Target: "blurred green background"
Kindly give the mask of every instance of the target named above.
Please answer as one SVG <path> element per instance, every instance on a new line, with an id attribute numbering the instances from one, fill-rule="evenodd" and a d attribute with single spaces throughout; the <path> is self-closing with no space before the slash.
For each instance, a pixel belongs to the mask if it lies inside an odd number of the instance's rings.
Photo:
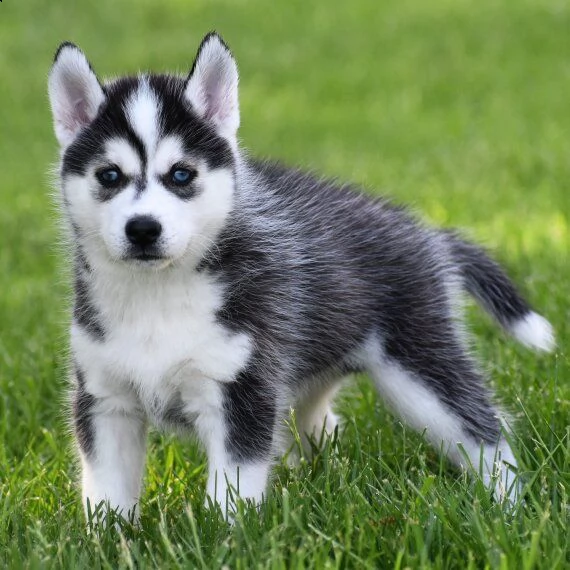
<path id="1" fill-rule="evenodd" d="M 561 561 L 568 538 L 564 512 L 568 480 L 569 357 L 570 149 L 570 7 L 566 0 L 386 0 L 264 2 L 260 0 L 73 1 L 5 0 L 0 4 L 0 381 L 0 551 L 7 564 L 20 554 L 23 564 L 69 564 L 79 556 L 63 538 L 83 535 L 74 482 L 76 477 L 63 410 L 66 359 L 67 279 L 57 244 L 59 237 L 49 171 L 58 158 L 46 93 L 46 79 L 57 44 L 67 39 L 80 45 L 101 78 L 143 70 L 188 72 L 202 35 L 215 28 L 233 49 L 241 72 L 241 140 L 253 154 L 277 158 L 360 184 L 407 204 L 433 223 L 458 227 L 494 250 L 535 306 L 555 324 L 560 348 L 555 356 L 538 357 L 516 347 L 477 312 L 469 311 L 477 336 L 476 342 L 494 384 L 519 422 L 528 464 L 553 506 L 546 523 L 540 522 L 545 510 L 525 514 L 516 531 L 509 530 L 502 543 L 487 514 L 481 515 L 482 532 L 471 541 L 459 533 L 444 515 L 437 535 L 448 547 L 426 546 L 426 558 L 415 558 L 410 520 L 376 547 L 358 553 L 370 564 L 403 562 L 465 567 L 469 558 L 477 567 L 507 559 L 514 564 Z M 264 538 L 256 554 L 215 556 L 207 564 L 280 565 L 276 552 L 291 542 L 303 545 L 303 535 L 291 522 L 279 531 L 268 518 L 257 530 Z M 399 424 L 379 409 L 364 379 L 360 380 L 365 397 L 349 392 L 342 407 L 346 417 L 356 416 L 361 429 L 395 435 L 389 450 L 401 451 Z M 197 449 L 173 446 L 181 470 L 190 463 L 204 462 Z M 162 438 L 154 437 L 149 470 L 161 480 Z M 106 547 L 86 540 L 87 553 L 102 566 Z M 304 532 L 325 550 L 331 547 L 315 529 Z M 525 559 L 534 532 L 540 532 L 533 558 Z M 357 505 L 354 518 L 377 517 L 378 513 L 361 514 Z M 203 473 L 198 469 L 193 486 L 202 485 Z M 152 549 L 139 545 L 142 561 Z M 351 447 L 345 440 L 339 444 L 349 456 Z M 167 565 L 168 548 L 157 559 Z M 113 550 L 108 564 L 119 563 Z"/>

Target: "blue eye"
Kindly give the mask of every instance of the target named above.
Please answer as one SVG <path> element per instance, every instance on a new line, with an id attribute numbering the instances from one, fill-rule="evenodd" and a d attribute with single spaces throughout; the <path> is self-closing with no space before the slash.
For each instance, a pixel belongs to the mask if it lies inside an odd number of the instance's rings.
<path id="1" fill-rule="evenodd" d="M 122 182 L 123 176 L 122 172 L 117 168 L 114 167 L 101 170 L 96 173 L 96 177 L 103 186 L 107 188 L 115 188 Z"/>
<path id="2" fill-rule="evenodd" d="M 101 176 L 106 182 L 113 182 L 117 181 L 119 177 L 119 173 L 115 170 L 109 170 L 104 172 L 103 172 Z"/>
<path id="3" fill-rule="evenodd" d="M 178 186 L 184 186 L 190 183 L 190 182 L 195 176 L 195 172 L 189 170 L 184 168 L 174 168 L 171 172 L 171 179 L 172 183 Z"/>

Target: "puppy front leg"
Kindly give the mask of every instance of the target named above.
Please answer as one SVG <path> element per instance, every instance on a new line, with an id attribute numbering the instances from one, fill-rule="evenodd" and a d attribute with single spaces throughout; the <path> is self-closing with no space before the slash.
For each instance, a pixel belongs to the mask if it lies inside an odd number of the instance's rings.
<path id="1" fill-rule="evenodd" d="M 260 458 L 236 458 L 226 451 L 215 454 L 210 453 L 208 458 L 209 464 L 208 474 L 207 493 L 211 500 L 219 504 L 226 518 L 231 519 L 236 507 L 236 499 L 249 500 L 256 505 L 262 502 L 266 488 L 271 462 L 270 457 Z"/>
<path id="2" fill-rule="evenodd" d="M 113 398 L 97 398 L 88 392 L 84 384 L 78 383 L 73 398 L 73 412 L 75 432 L 82 464 L 82 490 L 83 502 L 86 514 L 94 513 L 99 504 L 104 501 L 104 511 L 109 508 L 115 510 L 126 518 L 137 516 L 137 505 L 141 491 L 146 445 L 146 422 L 141 413 L 136 410 L 128 410 L 120 400 L 113 401 Z"/>
<path id="3" fill-rule="evenodd" d="M 264 383 L 249 375 L 241 374 L 235 382 L 221 386 L 221 406 L 216 413 L 201 417 L 199 429 L 207 447 L 209 467 L 207 489 L 208 496 L 220 505 L 226 517 L 231 519 L 235 509 L 235 496 L 258 504 L 263 500 L 272 461 L 273 441 L 276 419 L 276 408 L 273 397 L 267 394 Z"/>

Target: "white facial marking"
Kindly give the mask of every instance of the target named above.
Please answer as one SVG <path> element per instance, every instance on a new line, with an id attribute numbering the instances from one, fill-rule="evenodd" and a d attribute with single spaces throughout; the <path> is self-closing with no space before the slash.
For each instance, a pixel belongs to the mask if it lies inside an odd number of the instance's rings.
<path id="1" fill-rule="evenodd" d="M 196 195 L 185 201 L 164 187 L 157 177 L 169 170 L 173 164 L 184 157 L 180 142 L 177 138 L 171 136 L 158 144 L 158 151 L 149 164 L 149 170 L 157 172 L 157 176 L 149 177 L 145 189 L 140 193 L 131 182 L 108 201 L 100 202 L 96 199 L 98 187 L 94 167 L 86 176 L 68 175 L 64 183 L 69 217 L 82 234 L 90 238 L 83 244 L 89 254 L 95 257 L 90 262 L 108 264 L 123 259 L 129 245 L 125 233 L 125 227 L 128 220 L 139 215 L 149 215 L 158 220 L 162 227 L 160 244 L 166 260 L 175 260 L 185 258 L 188 264 L 195 264 L 213 245 L 233 206 L 234 180 L 232 171 L 224 169 L 208 170 L 206 163 L 196 164 L 198 175 L 194 182 Z M 142 166 L 139 156 L 129 143 L 122 139 L 114 139 L 106 145 L 104 161 L 118 166 L 128 176 L 140 175 Z"/>
<path id="2" fill-rule="evenodd" d="M 159 175 L 167 173 L 174 164 L 181 161 L 185 158 L 182 142 L 179 137 L 173 136 L 169 136 L 162 139 L 158 142 L 157 149 L 152 161 L 153 171 Z"/>
<path id="3" fill-rule="evenodd" d="M 97 199 L 99 184 L 94 173 L 100 164 L 116 164 L 126 176 L 133 178 L 142 174 L 143 164 L 137 151 L 126 139 L 114 138 L 106 142 L 104 156 L 83 176 L 69 175 L 63 183 L 71 220 L 89 238 L 84 245 L 94 265 L 124 262 L 129 263 L 127 257 L 131 246 L 125 232 L 126 222 L 137 216 L 150 216 L 160 223 L 162 230 L 157 245 L 164 260 L 138 266 L 142 269 L 154 270 L 167 267 L 174 261 L 183 259 L 190 265 L 195 265 L 214 244 L 232 208 L 235 182 L 233 172 L 228 169 L 209 169 L 205 161 L 196 156 L 188 156 L 179 137 L 171 136 L 155 141 L 156 107 L 153 94 L 143 85 L 129 100 L 129 118 L 146 119 L 146 124 L 137 129 L 145 144 L 155 149 L 147 155 L 145 187 L 141 191 L 132 180 L 109 199 L 102 202 Z M 161 177 L 168 173 L 174 164 L 184 161 L 197 172 L 186 200 L 165 186 Z"/>
<path id="4" fill-rule="evenodd" d="M 142 172 L 142 166 L 140 156 L 131 145 L 125 139 L 117 138 L 107 142 L 105 146 L 105 158 L 107 163 L 117 165 L 126 175 L 133 176 L 140 175 Z"/>
<path id="5" fill-rule="evenodd" d="M 127 103 L 127 117 L 132 128 L 142 141 L 149 156 L 154 153 L 158 139 L 158 122 L 159 104 L 157 98 L 149 85 L 147 80 L 143 79 L 140 86 L 130 98 Z"/>
<path id="6" fill-rule="evenodd" d="M 197 195 L 187 200 L 183 200 L 167 189 L 155 178 L 149 179 L 143 192 L 138 193 L 132 185 L 120 191 L 113 199 L 98 205 L 101 216 L 101 233 L 108 250 L 107 257 L 116 260 L 123 258 L 128 244 L 124 230 L 127 220 L 140 215 L 150 215 L 162 225 L 162 232 L 159 243 L 165 257 L 174 260 L 183 259 L 190 265 L 195 265 L 213 245 L 225 222 L 233 204 L 234 181 L 230 170 L 220 169 L 208 172 L 204 164 L 194 183 L 197 189 Z"/>

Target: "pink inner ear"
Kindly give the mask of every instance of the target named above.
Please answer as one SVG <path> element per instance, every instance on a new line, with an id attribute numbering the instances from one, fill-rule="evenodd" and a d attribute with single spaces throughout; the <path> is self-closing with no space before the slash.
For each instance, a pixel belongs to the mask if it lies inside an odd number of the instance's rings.
<path id="1" fill-rule="evenodd" d="M 229 74 L 222 61 L 215 61 L 212 66 L 205 75 L 204 80 L 203 94 L 205 102 L 205 118 L 208 120 L 215 120 L 222 121 L 230 115 L 233 109 L 230 92 L 232 86 L 227 83 Z"/>
<path id="2" fill-rule="evenodd" d="M 222 90 L 222 86 L 217 84 L 214 86 L 207 86 L 204 94 L 206 111 L 204 117 L 208 120 L 212 120 L 223 121 L 230 116 L 234 108 L 233 102 L 231 101 L 230 92 Z"/>
<path id="3" fill-rule="evenodd" d="M 219 105 L 217 99 L 213 94 L 209 92 L 205 94 L 205 105 L 206 111 L 203 117 L 207 120 L 212 120 L 219 116 Z"/>
<path id="4" fill-rule="evenodd" d="M 221 104 L 220 103 L 220 95 L 219 91 L 221 87 L 216 80 L 217 78 L 210 75 L 206 79 L 203 94 L 204 95 L 205 111 L 204 118 L 207 120 L 212 120 L 219 116 Z"/>
<path id="5" fill-rule="evenodd" d="M 198 115 L 215 125 L 221 134 L 233 137 L 239 125 L 239 106 L 237 98 L 237 88 L 238 78 L 235 63 L 229 54 L 219 46 L 212 45 L 201 51 L 198 57 L 198 63 L 188 81 L 186 92 L 186 96 Z"/>
<path id="6" fill-rule="evenodd" d="M 69 83 L 67 96 L 69 103 L 69 109 L 66 115 L 66 126 L 70 131 L 75 132 L 87 125 L 93 120 L 96 109 L 93 108 L 94 102 L 89 102 L 89 97 L 93 95 L 90 91 L 90 87 L 86 82 L 73 78 Z"/>
<path id="7" fill-rule="evenodd" d="M 75 121 L 81 125 L 85 125 L 89 123 L 92 119 L 89 115 L 87 102 L 81 98 L 76 100 L 73 104 L 74 110 Z"/>
<path id="8" fill-rule="evenodd" d="M 79 131 L 83 127 L 90 123 L 91 120 L 89 115 L 87 102 L 84 99 L 80 98 L 70 102 L 70 107 L 66 113 L 62 116 L 62 126 L 73 135 Z"/>

